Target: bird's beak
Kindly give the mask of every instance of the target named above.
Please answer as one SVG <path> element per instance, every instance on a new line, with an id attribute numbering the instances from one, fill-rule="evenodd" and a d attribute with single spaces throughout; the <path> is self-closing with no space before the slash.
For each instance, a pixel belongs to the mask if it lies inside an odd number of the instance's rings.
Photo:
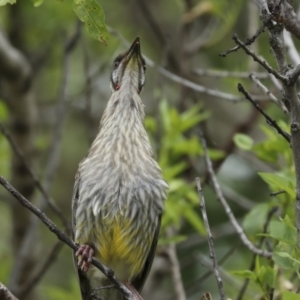
<path id="1" fill-rule="evenodd" d="M 137 65 L 139 64 L 135 64 L 139 61 L 142 61 L 141 51 L 140 44 L 140 39 L 138 36 L 134 41 L 127 53 L 126 56 L 127 64 L 131 65 L 131 62 L 135 65 L 139 66 Z"/>

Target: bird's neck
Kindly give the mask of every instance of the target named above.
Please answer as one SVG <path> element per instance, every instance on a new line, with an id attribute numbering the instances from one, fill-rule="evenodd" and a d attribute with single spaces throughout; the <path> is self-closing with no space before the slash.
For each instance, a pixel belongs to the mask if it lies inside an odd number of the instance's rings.
<path id="1" fill-rule="evenodd" d="M 128 153 L 130 154 L 140 152 L 145 156 L 152 157 L 152 151 L 148 137 L 143 124 L 144 118 L 144 109 L 143 104 L 137 92 L 128 92 L 125 90 L 121 90 L 112 94 L 104 113 L 100 123 L 100 130 L 91 148 L 90 153 L 97 155 L 98 149 L 101 149 L 101 153 L 103 156 L 103 150 L 109 157 L 112 152 L 116 159 L 123 159 L 124 153 Z"/>

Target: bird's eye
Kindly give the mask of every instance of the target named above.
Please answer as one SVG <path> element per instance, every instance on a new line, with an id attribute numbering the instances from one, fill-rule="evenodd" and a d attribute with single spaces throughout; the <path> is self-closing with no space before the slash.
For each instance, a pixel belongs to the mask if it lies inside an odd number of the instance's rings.
<path id="1" fill-rule="evenodd" d="M 119 65 L 119 61 L 115 61 L 113 65 L 113 68 L 116 69 L 117 69 L 117 68 Z"/>

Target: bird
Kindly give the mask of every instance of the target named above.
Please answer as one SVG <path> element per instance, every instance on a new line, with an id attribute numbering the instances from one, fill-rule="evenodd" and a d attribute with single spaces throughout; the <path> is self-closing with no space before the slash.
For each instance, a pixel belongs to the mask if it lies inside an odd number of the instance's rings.
<path id="1" fill-rule="evenodd" d="M 87 155 L 79 165 L 75 180 L 72 201 L 72 224 L 74 241 L 79 245 L 78 251 L 74 252 L 74 258 L 79 281 L 82 299 L 87 300 L 93 299 L 94 294 L 105 300 L 115 300 L 125 299 L 121 293 L 113 287 L 108 278 L 95 267 L 91 263 L 93 257 L 97 258 L 105 265 L 113 270 L 116 277 L 132 291 L 138 299 L 153 262 L 156 250 L 164 206 L 168 191 L 168 183 L 163 179 L 162 171 L 154 156 L 150 141 L 144 126 L 144 105 L 140 97 L 145 83 L 146 64 L 141 52 L 140 38 L 138 36 L 127 51 L 117 56 L 113 63 L 110 81 L 111 95 L 101 119 L 98 133 L 89 150 Z"/>

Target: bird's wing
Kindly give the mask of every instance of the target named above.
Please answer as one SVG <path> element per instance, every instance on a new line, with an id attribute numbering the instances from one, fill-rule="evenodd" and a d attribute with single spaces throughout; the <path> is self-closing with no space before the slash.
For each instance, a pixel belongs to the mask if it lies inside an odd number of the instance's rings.
<path id="1" fill-rule="evenodd" d="M 139 275 L 134 279 L 132 283 L 135 288 L 140 293 L 146 280 L 149 274 L 155 255 L 159 234 L 161 222 L 161 215 L 159 215 L 158 225 L 157 226 L 154 235 L 153 241 L 147 258 L 143 269 Z"/>
<path id="2" fill-rule="evenodd" d="M 90 296 L 91 292 L 89 281 L 85 274 L 77 267 L 78 263 L 78 260 L 75 254 L 75 252 L 73 252 L 73 258 L 76 271 L 77 269 L 80 288 L 81 292 L 82 300 L 91 300 Z M 75 236 L 76 220 L 75 215 L 76 217 L 76 212 L 78 204 L 80 192 L 80 175 L 79 170 L 76 175 L 73 193 L 72 202 L 72 228 L 73 240 Z"/>

